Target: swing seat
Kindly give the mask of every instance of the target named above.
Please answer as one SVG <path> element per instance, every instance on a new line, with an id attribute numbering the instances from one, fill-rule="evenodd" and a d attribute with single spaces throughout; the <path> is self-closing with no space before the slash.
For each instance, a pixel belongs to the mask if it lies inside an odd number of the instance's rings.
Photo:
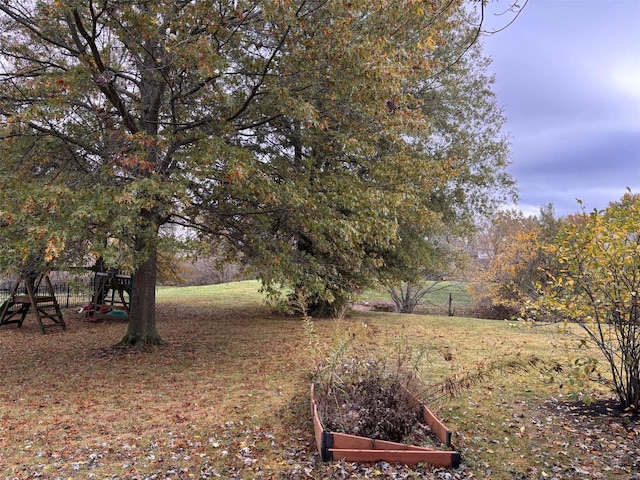
<path id="1" fill-rule="evenodd" d="M 55 297 L 49 296 L 33 296 L 33 300 L 27 295 L 21 295 L 14 298 L 14 303 L 31 304 L 35 304 L 37 305 L 43 303 L 52 303 L 55 301 Z"/>

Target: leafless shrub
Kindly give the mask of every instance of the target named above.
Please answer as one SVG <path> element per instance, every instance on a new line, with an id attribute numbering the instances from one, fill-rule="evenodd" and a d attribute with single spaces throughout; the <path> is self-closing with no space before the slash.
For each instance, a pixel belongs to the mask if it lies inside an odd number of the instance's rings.
<path id="1" fill-rule="evenodd" d="M 413 432 L 420 420 L 419 409 L 415 399 L 409 392 L 408 388 L 415 384 L 416 378 L 412 373 L 403 369 L 390 374 L 384 360 L 378 359 L 361 360 L 355 357 L 346 358 L 338 365 L 333 367 L 329 377 L 324 377 L 330 382 L 324 383 L 320 380 L 316 384 L 316 399 L 319 414 L 326 429 L 336 432 L 348 433 L 381 440 L 402 441 Z"/>

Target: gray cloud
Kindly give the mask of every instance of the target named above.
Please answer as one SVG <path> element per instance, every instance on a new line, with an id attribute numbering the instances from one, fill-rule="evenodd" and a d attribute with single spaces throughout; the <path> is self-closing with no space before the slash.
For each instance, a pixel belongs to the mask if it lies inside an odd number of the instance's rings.
<path id="1" fill-rule="evenodd" d="M 609 202 L 618 200 L 628 187 L 640 194 L 640 53 L 640 0 L 581 1 L 559 0 L 530 0 L 518 19 L 504 31 L 485 39 L 485 52 L 494 59 L 492 68 L 496 76 L 495 90 L 507 116 L 507 130 L 512 138 L 512 165 L 509 170 L 518 182 L 520 191 L 519 208 L 528 213 L 536 212 L 541 204 L 553 203 L 558 214 L 563 215 L 580 210 L 575 198 L 581 198 L 588 210 L 605 207 Z M 496 11 L 505 6 L 507 0 L 490 3 Z M 489 25 L 498 26 L 496 18 L 489 17 Z"/>

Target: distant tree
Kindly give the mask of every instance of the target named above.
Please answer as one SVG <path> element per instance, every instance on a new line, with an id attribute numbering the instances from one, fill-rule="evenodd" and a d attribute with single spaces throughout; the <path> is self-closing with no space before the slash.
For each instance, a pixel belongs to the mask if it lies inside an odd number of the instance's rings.
<path id="1" fill-rule="evenodd" d="M 476 303 L 484 308 L 494 308 L 496 315 L 507 315 L 516 314 L 527 302 L 537 300 L 540 294 L 539 285 L 545 274 L 542 269 L 549 267 L 550 257 L 543 247 L 553 240 L 558 229 L 559 222 L 551 205 L 542 206 L 538 216 L 527 216 L 518 210 L 508 210 L 499 212 L 495 215 L 490 224 L 480 235 L 479 249 L 482 253 L 483 261 L 477 263 L 477 267 L 468 285 L 469 291 Z"/>
<path id="2" fill-rule="evenodd" d="M 380 279 L 389 291 L 398 311 L 402 313 L 412 313 L 427 293 L 442 287 L 439 280 L 456 272 L 466 261 L 466 252 L 459 248 L 460 240 L 473 237 L 478 219 L 490 217 L 502 202 L 513 195 L 513 182 L 503 169 L 507 164 L 509 145 L 501 130 L 505 120 L 491 88 L 493 80 L 486 72 L 489 62 L 482 54 L 481 42 L 477 42 L 469 47 L 468 38 L 474 31 L 462 22 L 456 41 L 443 44 L 436 50 L 439 58 L 459 59 L 448 70 L 433 81 L 422 85 L 420 96 L 423 100 L 423 108 L 432 122 L 430 130 L 416 134 L 416 139 L 435 161 L 443 161 L 451 170 L 451 177 L 439 185 L 434 185 L 428 193 L 428 206 L 425 213 L 436 217 L 426 229 L 406 224 L 400 227 L 400 242 L 394 251 L 385 256 L 385 265 L 380 272 Z M 459 56 L 466 49 L 465 56 Z"/>
<path id="3" fill-rule="evenodd" d="M 167 252 L 158 251 L 158 260 L 157 283 L 164 285 L 176 285 L 185 283 L 186 270 L 180 258 Z"/>
<path id="4" fill-rule="evenodd" d="M 442 287 L 442 280 L 455 269 L 456 258 L 457 252 L 449 245 L 444 237 L 434 238 L 423 237 L 424 233 L 406 226 L 400 230 L 401 242 L 394 251 L 385 256 L 385 266 L 380 272 L 379 282 L 387 289 L 398 313 L 413 313 L 423 298 L 429 293 Z"/>
<path id="5" fill-rule="evenodd" d="M 572 216 L 571 221 L 564 221 L 556 243 L 547 245 L 547 250 L 555 260 L 554 268 L 548 270 L 549 279 L 544 285 L 543 305 L 555 315 L 568 321 L 577 322 L 587 334 L 587 339 L 600 349 L 608 364 L 612 375 L 614 391 L 623 407 L 640 408 L 640 301 L 638 297 L 640 290 L 640 236 L 638 230 L 640 223 L 640 195 L 626 193 L 619 202 L 610 204 L 604 211 L 595 211 Z"/>
<path id="6" fill-rule="evenodd" d="M 237 256 L 229 256 L 229 248 L 222 242 L 211 244 L 184 258 L 182 266 L 185 272 L 184 279 L 186 284 L 193 285 L 205 285 L 231 282 L 255 277 L 247 266 L 242 264 Z"/>

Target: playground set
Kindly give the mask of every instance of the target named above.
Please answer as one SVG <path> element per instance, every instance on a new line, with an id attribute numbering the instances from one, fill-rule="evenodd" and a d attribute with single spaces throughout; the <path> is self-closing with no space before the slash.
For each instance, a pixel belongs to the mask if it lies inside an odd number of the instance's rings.
<path id="1" fill-rule="evenodd" d="M 65 330 L 66 326 L 50 280 L 48 275 L 34 272 L 22 272 L 10 291 L 10 295 L 0 307 L 0 326 L 11 324 L 17 324 L 20 328 L 32 307 L 36 315 L 38 324 L 43 334 L 50 327 L 60 327 Z M 44 293 L 40 287 L 44 281 Z"/>
<path id="2" fill-rule="evenodd" d="M 107 318 L 120 318 L 127 319 L 129 314 L 129 309 L 132 292 L 132 276 L 120 274 L 114 270 L 110 270 L 106 272 L 102 271 L 96 272 L 94 276 L 94 292 L 91 303 L 84 308 L 87 320 L 95 321 Z"/>
<path id="3" fill-rule="evenodd" d="M 22 272 L 10 290 L 9 296 L 0 306 L 0 326 L 15 324 L 20 328 L 29 312 L 34 311 L 41 333 L 45 333 L 50 327 L 59 327 L 66 331 L 66 325 L 50 279 L 48 273 Z M 94 321 L 111 318 L 128 319 L 130 302 L 132 291 L 132 277 L 128 275 L 123 275 L 114 270 L 107 271 L 95 271 L 93 282 L 93 292 L 91 303 L 82 309 L 87 320 Z"/>

